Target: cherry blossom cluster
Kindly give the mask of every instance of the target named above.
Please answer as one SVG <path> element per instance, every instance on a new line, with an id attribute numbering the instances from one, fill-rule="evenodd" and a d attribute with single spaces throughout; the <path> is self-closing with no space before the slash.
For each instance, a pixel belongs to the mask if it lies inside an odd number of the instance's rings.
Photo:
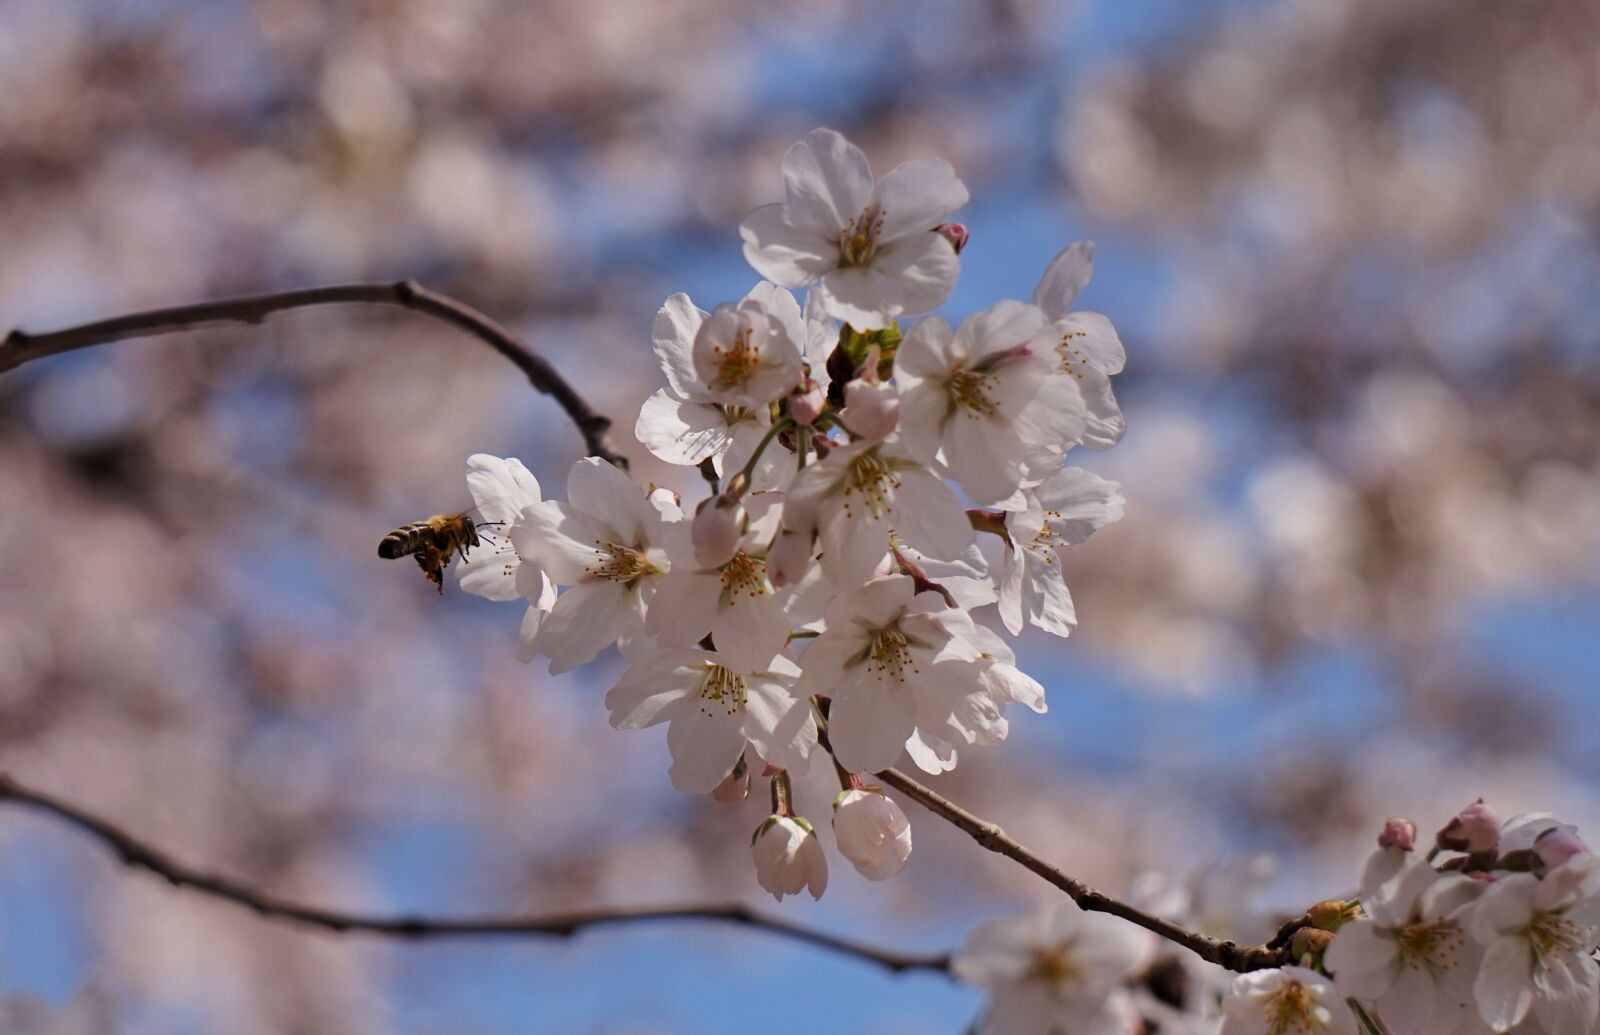
<path id="1" fill-rule="evenodd" d="M 634 433 L 663 462 L 699 469 L 712 493 L 693 508 L 668 490 L 644 487 L 595 457 L 572 466 L 563 501 L 543 499 L 538 481 L 518 460 L 474 455 L 466 476 L 482 521 L 499 523 L 491 544 L 460 567 L 463 588 L 494 600 L 526 600 L 519 657 L 547 656 L 552 674 L 574 669 L 615 644 L 630 664 L 605 697 L 613 726 L 629 730 L 666 723 L 674 787 L 739 801 L 756 774 L 770 779 L 774 810 L 752 839 L 758 880 L 774 896 L 825 889 L 827 863 L 812 825 L 795 811 L 790 780 L 825 746 L 841 780 L 832 820 L 840 850 L 869 879 L 898 873 L 912 850 L 906 815 L 870 778 L 905 757 L 932 774 L 955 767 L 960 749 L 1004 740 L 1010 705 L 1045 711 L 1044 688 L 1020 670 L 1000 630 L 1016 635 L 1028 624 L 1065 637 L 1077 621 L 1062 571 L 1062 552 L 1122 515 L 1118 485 L 1063 462 L 1073 446 L 1109 447 L 1124 427 L 1109 379 L 1123 367 L 1123 347 L 1106 317 L 1071 309 L 1091 273 L 1092 245 L 1066 247 L 1046 269 L 1030 301 L 1003 300 L 954 324 L 934 314 L 954 288 L 968 231 L 950 220 L 969 193 L 945 160 L 907 161 L 876 181 L 864 154 L 837 132 L 819 128 L 791 147 L 784 158 L 785 201 L 755 210 L 741 225 L 745 256 L 761 278 L 741 299 L 702 309 L 682 293 L 665 300 L 651 334 L 665 384 L 644 403 Z"/>
<path id="2" fill-rule="evenodd" d="M 1122 1035 L 1152 1031 L 1213 1035 L 1592 1035 L 1600 1029 L 1600 970 L 1594 955 L 1600 939 L 1600 861 L 1569 826 L 1544 813 L 1521 814 L 1504 823 L 1480 801 L 1461 811 L 1421 851 L 1412 821 L 1389 820 L 1364 868 L 1356 898 L 1327 900 L 1306 911 L 1287 940 L 1291 965 L 1233 976 L 1124 922 L 1064 905 L 1021 918 L 991 922 L 975 931 L 953 961 L 955 975 L 990 992 L 979 1029 L 987 1035 Z M 1152 912 L 1194 928 L 1273 930 L 1280 926 L 1248 903 L 1270 875 L 1252 863 L 1210 868 L 1185 885 L 1159 886 L 1137 881 L 1132 899 Z"/>

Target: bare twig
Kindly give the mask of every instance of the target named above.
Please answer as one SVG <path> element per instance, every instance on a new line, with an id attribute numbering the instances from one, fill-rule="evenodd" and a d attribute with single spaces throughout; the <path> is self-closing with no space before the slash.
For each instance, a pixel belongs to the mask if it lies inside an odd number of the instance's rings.
<path id="1" fill-rule="evenodd" d="M 140 312 L 43 333 L 29 333 L 15 328 L 0 344 L 0 374 L 35 359 L 120 340 L 171 333 L 217 323 L 260 324 L 270 314 L 287 310 L 337 304 L 365 304 L 401 307 L 449 324 L 479 339 L 519 368 L 537 390 L 556 399 L 582 434 L 589 454 L 626 467 L 622 458 L 607 448 L 606 435 L 612 421 L 594 411 L 551 364 L 507 328 L 465 304 L 410 280 L 393 283 L 353 283 L 249 296 Z"/>
<path id="2" fill-rule="evenodd" d="M 106 820 L 0 773 L 0 801 L 22 804 L 61 819 L 101 841 L 128 866 L 153 873 L 173 885 L 247 908 L 262 916 L 339 933 L 353 932 L 411 940 L 477 936 L 570 936 L 585 928 L 631 923 L 670 921 L 705 921 L 738 924 L 867 961 L 897 973 L 910 970 L 948 971 L 949 955 L 904 953 L 865 944 L 759 914 L 740 903 L 598 909 L 533 917 L 503 916 L 433 918 L 409 916 L 381 917 L 320 908 L 276 897 L 235 879 L 190 868 Z"/>
<path id="3" fill-rule="evenodd" d="M 977 816 L 901 772 L 889 768 L 876 774 L 876 778 L 963 831 L 982 847 L 1012 859 L 1066 893 L 1082 910 L 1108 913 L 1135 924 L 1188 949 L 1206 960 L 1233 971 L 1244 972 L 1281 966 L 1290 962 L 1287 950 L 1261 946 L 1248 947 L 1195 932 L 1112 897 L 1061 871 L 1009 836 L 996 825 Z"/>

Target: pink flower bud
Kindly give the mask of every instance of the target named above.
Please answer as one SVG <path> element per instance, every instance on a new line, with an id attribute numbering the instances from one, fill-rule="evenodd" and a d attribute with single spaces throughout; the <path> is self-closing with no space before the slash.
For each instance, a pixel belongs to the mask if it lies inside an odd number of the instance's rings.
<path id="1" fill-rule="evenodd" d="M 1479 798 L 1456 815 L 1437 835 L 1436 842 L 1439 848 L 1446 850 L 1477 853 L 1492 851 L 1499 841 L 1500 822 L 1496 814 Z"/>
<path id="2" fill-rule="evenodd" d="M 969 239 L 969 233 L 964 224 L 957 223 L 955 224 L 941 224 L 935 227 L 934 231 L 947 239 L 951 244 L 958 255 L 963 250 Z"/>
<path id="3" fill-rule="evenodd" d="M 780 901 L 787 894 L 798 894 L 802 889 L 809 890 L 814 899 L 820 899 L 827 885 L 827 864 L 821 845 L 810 823 L 802 818 L 773 815 L 768 817 L 756 831 L 752 841 L 752 849 L 757 879 L 762 887 Z"/>
<path id="4" fill-rule="evenodd" d="M 748 796 L 750 785 L 750 774 L 748 768 L 741 762 L 711 792 L 712 799 L 724 804 L 738 804 Z"/>
<path id="5" fill-rule="evenodd" d="M 1417 829 L 1416 823 L 1408 819 L 1391 818 L 1386 821 L 1378 837 L 1378 845 L 1382 848 L 1397 848 L 1403 851 L 1410 851 L 1414 848 Z"/>
<path id="6" fill-rule="evenodd" d="M 851 434 L 868 439 L 880 439 L 894 431 L 898 421 L 899 403 L 897 391 L 891 384 L 875 383 L 859 378 L 848 383 L 845 389 L 845 406 L 840 415 Z"/>
<path id="7" fill-rule="evenodd" d="M 1534 850 L 1546 871 L 1555 869 L 1573 857 L 1590 851 L 1587 845 L 1573 831 L 1560 827 L 1553 827 L 1537 837 L 1534 843 Z"/>
<path id="8" fill-rule="evenodd" d="M 789 399 L 789 414 L 795 421 L 804 426 L 811 426 L 822 413 L 826 405 L 826 397 L 820 386 L 813 380 L 808 378 L 791 393 Z"/>
<path id="9" fill-rule="evenodd" d="M 874 881 L 884 880 L 900 872 L 911 854 L 912 838 L 908 819 L 898 805 L 878 790 L 852 789 L 843 792 L 835 798 L 833 822 L 838 848 L 863 876 Z"/>
<path id="10" fill-rule="evenodd" d="M 697 563 L 706 568 L 715 568 L 727 563 L 737 552 L 747 519 L 746 511 L 739 502 L 726 496 L 719 496 L 703 503 L 694 517 L 690 531 L 691 544 Z"/>
<path id="11" fill-rule="evenodd" d="M 811 563 L 813 550 L 813 538 L 810 533 L 785 530 L 780 533 L 765 559 L 768 578 L 774 588 L 779 589 L 798 582 L 803 578 Z"/>

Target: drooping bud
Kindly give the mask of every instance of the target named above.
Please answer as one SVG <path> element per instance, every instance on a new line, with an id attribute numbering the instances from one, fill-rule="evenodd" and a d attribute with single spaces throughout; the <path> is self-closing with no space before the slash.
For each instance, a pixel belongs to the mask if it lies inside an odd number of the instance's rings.
<path id="1" fill-rule="evenodd" d="M 750 773 L 745 760 L 742 756 L 732 770 L 711 793 L 713 799 L 724 804 L 737 804 L 747 798 L 750 787 Z"/>
<path id="2" fill-rule="evenodd" d="M 813 536 L 808 532 L 794 532 L 786 529 L 780 532 L 766 557 L 766 570 L 768 578 L 774 588 L 779 589 L 799 582 L 804 576 L 810 565 L 813 548 Z"/>
<path id="3" fill-rule="evenodd" d="M 718 568 L 733 558 L 739 547 L 741 538 L 748 521 L 747 513 L 739 500 L 724 494 L 703 502 L 694 517 L 690 531 L 691 544 L 697 563 L 706 568 Z"/>
<path id="4" fill-rule="evenodd" d="M 838 848 L 863 876 L 874 881 L 884 880 L 901 871 L 912 852 L 912 837 L 908 819 L 898 805 L 876 788 L 844 790 L 835 798 L 833 824 Z"/>
<path id="5" fill-rule="evenodd" d="M 810 426 L 815 422 L 825 409 L 827 401 L 826 396 L 817 382 L 808 377 L 788 396 L 789 414 L 799 425 Z"/>
<path id="6" fill-rule="evenodd" d="M 757 829 L 752 839 L 752 850 L 758 883 L 779 901 L 787 894 L 797 894 L 803 889 L 808 890 L 815 899 L 820 899 L 827 885 L 827 863 L 820 843 L 811 824 L 803 818 L 771 815 Z"/>
<path id="7" fill-rule="evenodd" d="M 1493 851 L 1498 843 L 1500 828 L 1500 822 L 1494 811 L 1479 798 L 1456 815 L 1437 835 L 1436 844 L 1440 849 L 1475 854 Z"/>
<path id="8" fill-rule="evenodd" d="M 1386 820 L 1378 838 L 1378 845 L 1382 848 L 1396 848 L 1406 852 L 1414 849 L 1417 830 L 1416 822 L 1401 818 L 1391 818 Z"/>
<path id="9" fill-rule="evenodd" d="M 941 224 L 935 227 L 934 231 L 947 239 L 951 244 L 958 255 L 963 250 L 969 239 L 968 229 L 963 224 L 955 223 L 953 224 Z"/>
<path id="10" fill-rule="evenodd" d="M 1590 849 L 1572 830 L 1557 826 L 1545 831 L 1535 839 L 1534 848 L 1543 869 L 1547 872 L 1558 867 L 1576 855 L 1588 853 Z"/>

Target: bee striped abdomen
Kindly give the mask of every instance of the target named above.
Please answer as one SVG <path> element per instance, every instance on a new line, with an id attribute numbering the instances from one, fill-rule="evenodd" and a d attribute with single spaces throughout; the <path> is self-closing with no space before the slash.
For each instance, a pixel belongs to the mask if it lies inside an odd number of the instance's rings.
<path id="1" fill-rule="evenodd" d="M 394 559 L 407 555 L 416 553 L 431 541 L 434 533 L 433 528 L 428 521 L 412 523 L 398 528 L 391 532 L 380 542 L 378 553 L 381 558 Z"/>

